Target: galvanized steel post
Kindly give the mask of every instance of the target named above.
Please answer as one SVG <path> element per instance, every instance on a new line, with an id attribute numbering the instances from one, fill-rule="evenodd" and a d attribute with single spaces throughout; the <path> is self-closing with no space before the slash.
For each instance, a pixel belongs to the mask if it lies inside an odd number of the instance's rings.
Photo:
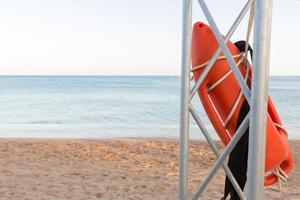
<path id="1" fill-rule="evenodd" d="M 188 183 L 188 151 L 189 129 L 189 115 L 190 93 L 190 73 L 191 53 L 190 55 L 191 49 L 191 36 L 192 14 L 192 0 L 183 0 L 183 10 L 182 33 L 182 44 L 181 67 L 182 68 L 181 75 L 181 97 L 180 130 L 180 154 L 179 185 L 179 200 L 185 200 L 187 197 Z"/>
<path id="2" fill-rule="evenodd" d="M 254 27 L 254 44 L 253 67 L 253 77 L 251 93 L 250 110 L 250 122 L 249 145 L 248 170 L 247 199 L 252 200 L 260 200 L 264 198 L 264 183 L 265 161 L 266 135 L 266 126 L 268 95 L 268 79 L 269 71 L 270 49 L 271 23 L 272 11 L 272 0 L 255 0 Z"/>

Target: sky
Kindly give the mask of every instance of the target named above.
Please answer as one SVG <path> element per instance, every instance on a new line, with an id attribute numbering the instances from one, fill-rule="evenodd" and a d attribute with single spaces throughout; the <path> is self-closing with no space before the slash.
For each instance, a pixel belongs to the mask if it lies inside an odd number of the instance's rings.
<path id="1" fill-rule="evenodd" d="M 180 75 L 182 5 L 182 0 L 153 0 L 149 1 L 141 0 L 0 0 L 0 75 Z M 273 0 L 273 15 L 271 55 L 270 75 L 300 75 L 300 57 L 298 53 L 300 49 L 300 0 Z M 226 33 L 246 1 L 242 0 L 231 0 L 226 2 L 218 0 L 208 0 L 208 5 L 222 34 Z M 197 2 L 194 1 L 193 21 L 206 21 Z M 232 41 L 245 39 L 246 18 L 233 37 Z"/>

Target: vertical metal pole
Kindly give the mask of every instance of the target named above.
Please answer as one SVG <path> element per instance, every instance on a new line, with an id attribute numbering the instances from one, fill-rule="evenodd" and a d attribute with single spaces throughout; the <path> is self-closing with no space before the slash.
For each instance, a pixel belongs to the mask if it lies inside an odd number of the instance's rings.
<path id="1" fill-rule="evenodd" d="M 181 111 L 180 116 L 181 114 L 180 121 L 180 158 L 179 181 L 179 199 L 184 200 L 187 198 L 188 180 L 188 151 L 189 129 L 189 115 L 190 93 L 190 74 L 191 52 L 191 34 L 192 12 L 192 0 L 183 0 L 183 10 L 182 33 L 182 46 L 181 65 L 182 69 L 181 74 Z"/>
<path id="2" fill-rule="evenodd" d="M 253 68 L 253 79 L 252 83 L 250 108 L 250 125 L 249 146 L 248 169 L 248 178 L 247 199 L 252 200 L 260 200 L 264 198 L 264 183 L 265 161 L 266 134 L 267 100 L 268 83 L 270 52 L 271 21 L 272 13 L 272 0 L 255 0 L 254 33 L 254 45 Z"/>

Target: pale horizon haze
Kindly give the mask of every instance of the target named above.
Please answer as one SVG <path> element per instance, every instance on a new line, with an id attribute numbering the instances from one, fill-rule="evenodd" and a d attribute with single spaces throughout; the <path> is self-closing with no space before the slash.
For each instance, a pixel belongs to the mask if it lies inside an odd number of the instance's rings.
<path id="1" fill-rule="evenodd" d="M 182 0 L 164 1 L 154 0 L 150 1 L 132 0 L 50 0 L 14 0 L 6 1 L 2 0 L 0 4 L 0 75 L 180 75 Z M 271 56 L 270 75 L 300 75 L 300 58 L 298 54 L 300 47 L 299 37 L 300 33 L 300 1 L 294 0 L 273 0 L 273 14 Z M 222 34 L 226 33 L 246 1 L 225 1 L 211 0 L 207 3 Z M 233 42 L 245 39 L 247 18 L 245 18 L 242 25 L 238 29 L 232 39 Z M 194 21 L 206 21 L 196 0 L 194 2 Z"/>

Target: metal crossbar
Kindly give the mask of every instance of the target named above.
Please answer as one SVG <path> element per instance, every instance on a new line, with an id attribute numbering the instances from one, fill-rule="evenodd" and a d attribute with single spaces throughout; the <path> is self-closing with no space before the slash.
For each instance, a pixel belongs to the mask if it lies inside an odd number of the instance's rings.
<path id="1" fill-rule="evenodd" d="M 225 56 L 227 59 L 228 63 L 230 66 L 239 84 L 244 95 L 248 102 L 250 102 L 250 91 L 241 74 L 229 50 L 228 49 L 226 44 L 222 38 L 222 36 L 215 23 L 214 20 L 211 15 L 210 12 L 205 3 L 204 0 L 198 0 L 199 3 L 202 8 L 203 12 L 205 15 L 208 22 L 211 26 L 213 32 L 220 46 L 223 51 Z"/>
<path id="2" fill-rule="evenodd" d="M 212 57 L 208 62 L 193 88 L 190 91 L 191 54 L 190 56 L 191 42 L 192 12 L 192 0 L 183 0 L 183 23 L 182 46 L 182 84 L 181 107 L 180 144 L 180 160 L 179 183 L 179 200 L 187 200 L 188 182 L 187 176 L 188 170 L 188 152 L 189 130 L 189 113 L 190 113 L 216 156 L 217 160 L 211 169 L 208 175 L 198 188 L 192 198 L 194 200 L 198 199 L 221 166 L 241 199 L 246 199 L 246 198 L 230 170 L 224 161 L 238 142 L 250 124 L 249 145 L 249 157 L 258 163 L 248 162 L 248 190 L 247 199 L 263 199 L 263 191 L 265 134 L 265 121 L 262 117 L 266 118 L 266 107 L 267 97 L 266 93 L 269 58 L 269 53 L 270 39 L 264 39 L 270 35 L 270 25 L 267 25 L 271 17 L 271 7 L 271 0 L 255 0 L 254 28 L 254 41 L 260 41 L 260 45 L 254 44 L 253 76 L 252 89 L 253 96 L 250 91 L 231 54 L 226 44 L 229 40 L 253 3 L 254 0 L 248 0 L 226 35 L 224 40 L 204 0 L 198 0 L 203 12 L 206 17 L 219 44 L 218 48 Z M 218 149 L 200 117 L 192 104 L 192 100 L 198 89 L 212 67 L 218 58 L 221 52 L 223 52 L 237 81 L 240 86 L 241 90 L 251 107 L 250 111 L 229 142 L 221 154 Z M 257 148 L 255 143 L 260 144 Z M 253 118 L 256 117 L 261 121 Z M 258 71 L 261 74 L 257 75 Z"/>
<path id="3" fill-rule="evenodd" d="M 215 163 L 211 169 L 207 177 L 206 178 L 199 187 L 192 199 L 195 200 L 197 199 L 204 190 L 210 181 L 216 173 L 219 168 L 229 154 L 233 149 L 238 142 L 240 138 L 241 138 L 248 127 L 249 123 L 249 116 L 247 115 L 240 126 L 226 147 L 221 155 L 220 155 Z"/>
<path id="4" fill-rule="evenodd" d="M 220 54 L 223 48 L 219 47 L 218 48 L 207 65 L 204 70 L 201 74 L 191 92 L 191 98 L 193 98 L 193 97 L 197 91 L 197 90 L 210 70 Z M 227 43 L 240 23 L 252 4 L 253 0 L 249 0 L 246 4 L 237 18 L 226 35 L 224 42 Z"/>
<path id="5" fill-rule="evenodd" d="M 213 140 L 209 133 L 204 124 L 198 115 L 196 111 L 192 105 L 190 105 L 190 111 L 195 121 L 199 127 L 205 137 L 207 141 L 217 158 L 219 158 L 221 154 L 220 153 Z M 242 200 L 246 199 L 242 191 L 230 170 L 227 165 L 222 162 L 222 166 L 223 168 L 234 188 Z"/>

